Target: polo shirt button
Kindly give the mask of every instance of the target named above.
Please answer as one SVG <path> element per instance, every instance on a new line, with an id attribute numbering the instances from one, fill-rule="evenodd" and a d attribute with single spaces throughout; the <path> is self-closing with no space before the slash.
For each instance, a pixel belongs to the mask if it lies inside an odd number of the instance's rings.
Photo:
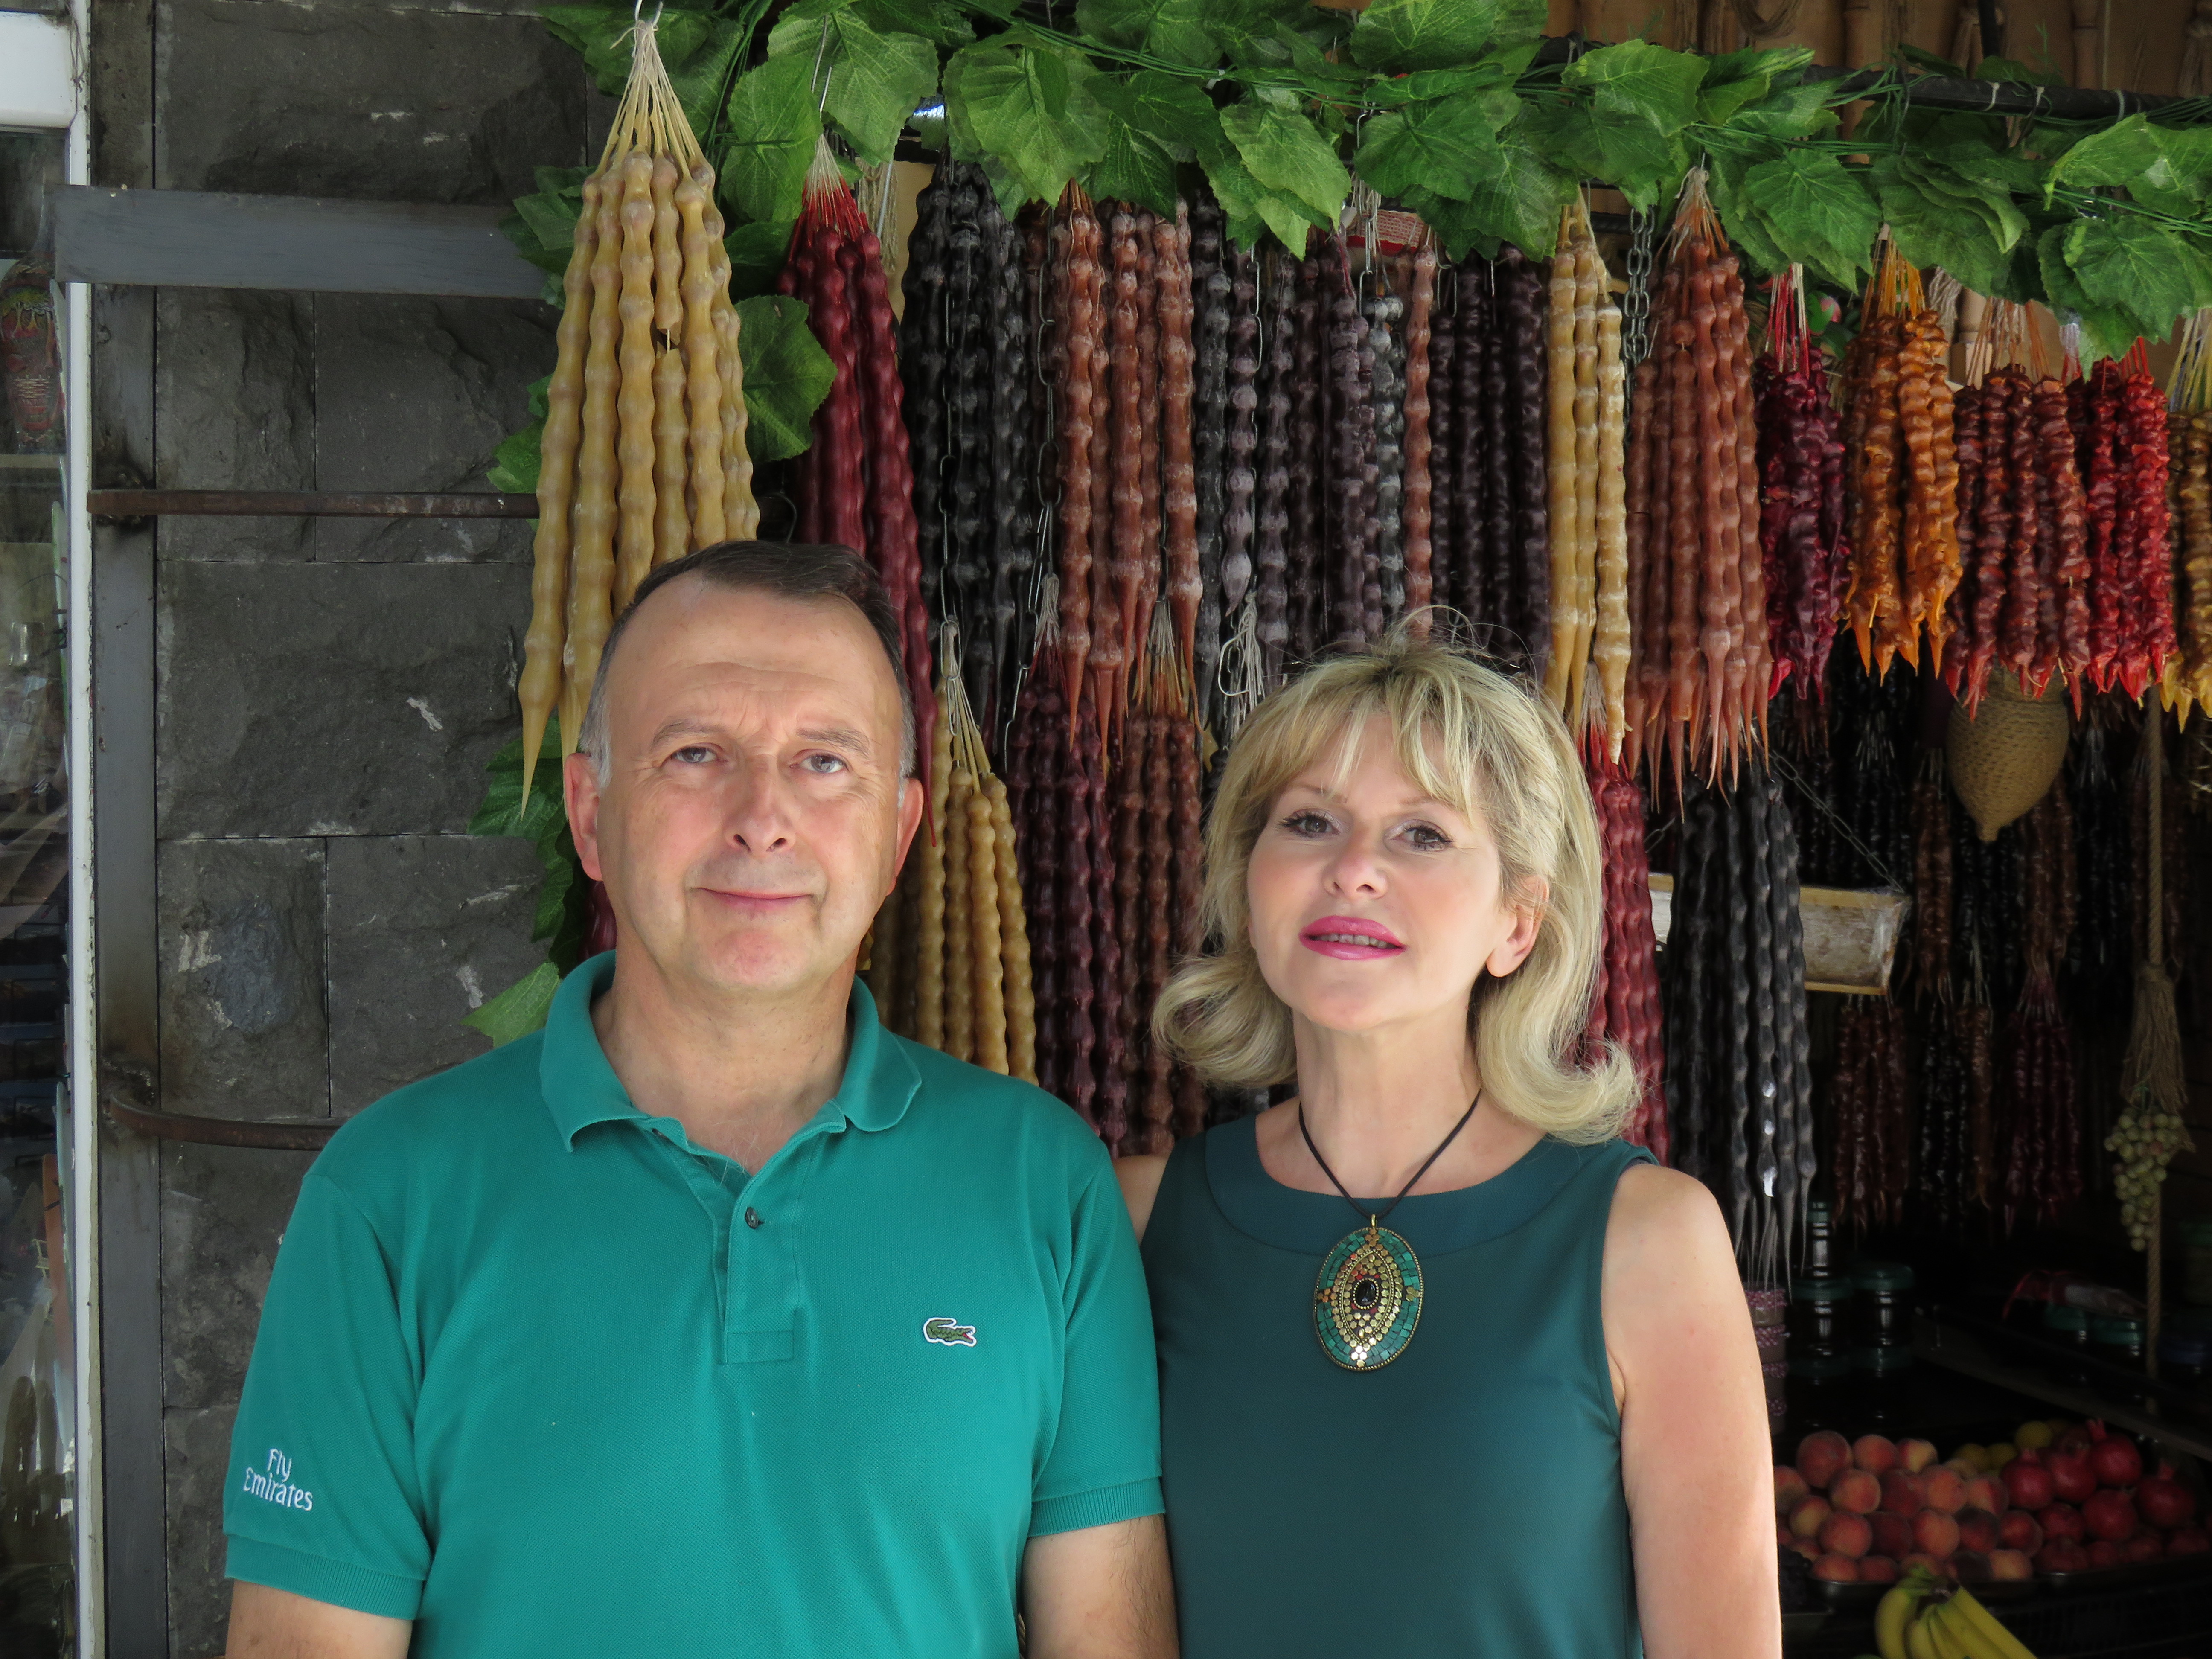
<path id="1" fill-rule="evenodd" d="M 758 1229 L 763 1225 L 763 1220 L 756 1209 L 749 1206 L 744 1212 L 744 1220 L 749 1228 Z"/>

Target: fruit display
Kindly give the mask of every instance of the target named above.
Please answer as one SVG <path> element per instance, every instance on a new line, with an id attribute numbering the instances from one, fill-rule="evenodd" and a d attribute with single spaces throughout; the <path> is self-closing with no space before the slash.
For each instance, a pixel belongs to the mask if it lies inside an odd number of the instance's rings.
<path id="1" fill-rule="evenodd" d="M 2166 1462 L 2148 1470 L 2136 1443 L 2095 1421 L 2082 1425 L 2033 1421 L 2020 1425 L 2011 1443 L 1961 1444 L 1944 1461 L 1929 1440 L 1867 1434 L 1852 1442 L 1833 1430 L 1814 1432 L 1798 1443 L 1795 1464 L 1777 1464 L 1774 1474 L 1778 1542 L 1808 1559 L 1814 1580 L 1835 1583 L 1893 1583 L 1916 1572 L 1965 1584 L 2027 1581 L 2039 1574 L 2070 1573 L 2212 1552 L 2212 1540 L 2199 1520 L 2198 1498 Z"/>

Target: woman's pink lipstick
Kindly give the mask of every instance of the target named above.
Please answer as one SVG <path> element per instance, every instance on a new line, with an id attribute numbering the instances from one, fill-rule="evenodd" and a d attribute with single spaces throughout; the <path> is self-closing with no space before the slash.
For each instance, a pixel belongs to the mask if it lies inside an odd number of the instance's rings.
<path id="1" fill-rule="evenodd" d="M 1301 944 L 1319 954 L 1340 960 L 1374 960 L 1401 953 L 1406 947 L 1389 930 L 1370 920 L 1345 916 L 1328 916 L 1314 921 L 1300 932 Z"/>

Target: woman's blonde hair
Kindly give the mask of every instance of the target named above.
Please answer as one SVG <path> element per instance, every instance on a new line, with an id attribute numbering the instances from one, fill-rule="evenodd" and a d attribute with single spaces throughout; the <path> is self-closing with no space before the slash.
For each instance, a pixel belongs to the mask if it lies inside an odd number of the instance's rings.
<path id="1" fill-rule="evenodd" d="M 1612 1044 L 1592 1066 L 1580 1064 L 1581 1042 L 1602 946 L 1602 886 L 1597 823 L 1583 770 L 1563 721 L 1535 692 L 1466 651 L 1407 636 L 1401 628 L 1380 645 L 1324 661 L 1264 702 L 1237 738 L 1227 760 L 1207 830 L 1202 915 L 1210 953 L 1185 962 L 1159 995 L 1152 1020 L 1155 1037 L 1212 1084 L 1248 1089 L 1289 1081 L 1296 1075 L 1291 1012 L 1264 981 L 1249 935 L 1247 878 L 1249 856 L 1281 791 L 1332 750 L 1348 769 L 1362 729 L 1374 715 L 1388 716 L 1398 763 L 1425 793 L 1488 824 L 1498 852 L 1505 902 L 1526 902 L 1547 884 L 1535 944 L 1522 966 L 1502 979 L 1483 975 L 1471 994 L 1468 1019 L 1479 1074 L 1492 1103 L 1529 1125 L 1565 1139 L 1590 1143 L 1616 1134 L 1638 1088 L 1631 1061 Z"/>

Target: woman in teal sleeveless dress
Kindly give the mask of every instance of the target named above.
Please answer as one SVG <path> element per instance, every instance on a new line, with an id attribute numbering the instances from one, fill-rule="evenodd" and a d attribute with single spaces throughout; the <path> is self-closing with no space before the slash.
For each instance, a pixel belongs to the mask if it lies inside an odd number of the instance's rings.
<path id="1" fill-rule="evenodd" d="M 1724 1223 L 1705 1188 L 1613 1138 L 1637 1086 L 1624 1057 L 1581 1052 L 1602 929 L 1598 836 L 1581 764 L 1556 713 L 1515 680 L 1445 647 L 1401 639 L 1322 665 L 1261 706 L 1231 750 L 1209 827 L 1206 920 L 1213 952 L 1184 966 L 1161 1000 L 1155 1033 L 1211 1081 L 1243 1088 L 1295 1082 L 1297 1097 L 1121 1168 L 1150 1278 L 1163 1390 L 1164 1470 L 1184 1659 L 1773 1659 L 1780 1651 L 1769 1445 L 1756 1349 Z"/>

